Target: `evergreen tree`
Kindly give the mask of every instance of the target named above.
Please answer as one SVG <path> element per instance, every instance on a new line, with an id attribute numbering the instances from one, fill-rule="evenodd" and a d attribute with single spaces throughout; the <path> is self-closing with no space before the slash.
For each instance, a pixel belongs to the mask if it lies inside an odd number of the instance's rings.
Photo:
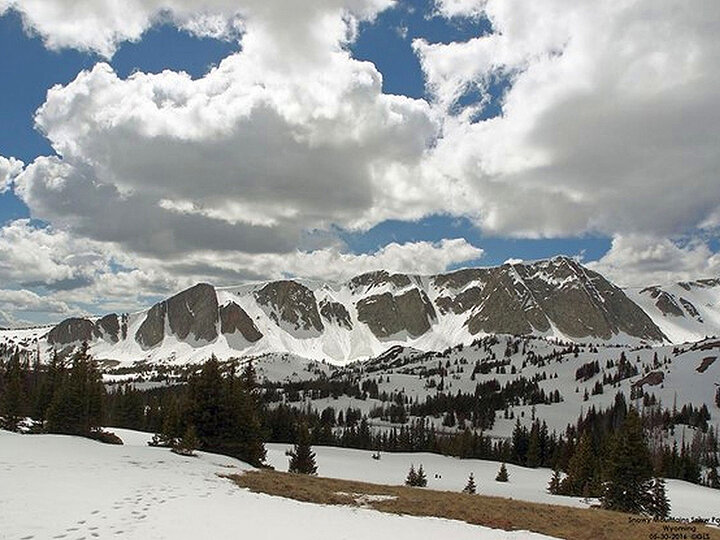
<path id="1" fill-rule="evenodd" d="M 581 437 L 571 458 L 568 464 L 567 476 L 563 479 L 560 485 L 560 493 L 564 495 L 581 496 L 590 496 L 594 490 L 591 489 L 594 469 L 594 458 L 589 434 L 584 433 Z"/>
<path id="2" fill-rule="evenodd" d="M 556 495 L 561 493 L 561 480 L 560 473 L 558 469 L 554 469 L 553 474 L 549 482 L 548 487 L 548 493 Z"/>
<path id="3" fill-rule="evenodd" d="M 415 469 L 413 464 L 411 464 L 410 468 L 405 481 L 405 485 L 410 486 L 416 486 L 418 477 Z"/>
<path id="4" fill-rule="evenodd" d="M 188 382 L 186 407 L 188 411 L 189 421 L 195 426 L 200 445 L 204 448 L 234 456 L 255 466 L 261 466 L 266 456 L 262 426 L 259 415 L 258 401 L 254 395 L 254 369 L 247 367 L 241 378 L 236 376 L 234 364 L 224 375 L 218 360 L 213 355 L 203 366 L 200 372 L 190 377 Z"/>
<path id="5" fill-rule="evenodd" d="M 25 415 L 26 409 L 26 396 L 24 387 L 23 372 L 19 351 L 16 350 L 11 356 L 5 368 L 4 387 L 0 401 L 0 415 L 4 416 L 4 422 L 0 423 L 0 427 L 13 431 L 17 430 L 20 422 Z"/>
<path id="6" fill-rule="evenodd" d="M 311 448 L 309 431 L 306 425 L 302 424 L 299 429 L 298 434 L 298 442 L 294 445 L 293 450 L 286 452 L 290 458 L 289 465 L 289 472 L 294 473 L 313 475 L 317 474 L 317 468 L 315 458 L 315 454 Z"/>
<path id="7" fill-rule="evenodd" d="M 67 374 L 67 370 L 64 363 L 60 358 L 55 349 L 45 371 L 45 375 L 40 384 L 35 404 L 35 418 L 44 423 L 49 408 L 56 393 L 65 380 Z"/>
<path id="8" fill-rule="evenodd" d="M 628 413 L 619 431 L 614 438 L 609 456 L 605 482 L 601 500 L 603 508 L 631 513 L 641 513 L 648 508 L 652 483 L 652 474 L 651 457 L 644 434 L 641 419 L 635 409 L 631 408 Z"/>
<path id="9" fill-rule="evenodd" d="M 416 486 L 421 487 L 426 487 L 427 485 L 427 479 L 422 464 L 418 467 L 417 474 L 417 481 Z"/>
<path id="10" fill-rule="evenodd" d="M 720 489 L 720 478 L 718 474 L 717 467 L 711 467 L 708 476 L 708 486 L 715 489 Z"/>
<path id="11" fill-rule="evenodd" d="M 541 463 L 540 433 L 540 427 L 538 421 L 532 423 L 533 424 L 530 432 L 526 462 L 526 466 L 532 468 L 537 468 Z"/>
<path id="12" fill-rule="evenodd" d="M 198 445 L 198 440 L 194 426 L 191 423 L 187 428 L 184 435 L 177 444 L 173 445 L 172 451 L 178 454 L 186 456 L 195 456 L 194 451 Z"/>
<path id="13" fill-rule="evenodd" d="M 508 482 L 509 480 L 509 475 L 505 463 L 502 463 L 497 475 L 495 479 L 498 482 Z"/>
<path id="14" fill-rule="evenodd" d="M 670 504 L 666 494 L 665 483 L 664 478 L 656 477 L 652 482 L 652 486 L 646 511 L 649 515 L 657 519 L 667 519 L 670 513 Z"/>
<path id="15" fill-rule="evenodd" d="M 463 490 L 463 493 L 470 494 L 475 494 L 476 492 L 476 486 L 473 473 L 471 472 L 468 478 L 467 484 L 466 485 Z"/>

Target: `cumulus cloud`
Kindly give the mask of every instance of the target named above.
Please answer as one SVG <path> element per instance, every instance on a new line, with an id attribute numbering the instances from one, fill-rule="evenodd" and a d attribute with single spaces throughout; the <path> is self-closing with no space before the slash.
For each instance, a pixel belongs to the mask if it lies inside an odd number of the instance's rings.
<path id="1" fill-rule="evenodd" d="M 439 212 L 469 216 L 487 233 L 531 237 L 569 236 L 584 233 L 673 235 L 718 222 L 720 205 L 715 173 L 720 166 L 715 133 L 720 114 L 715 102 L 720 89 L 719 3 L 700 0 L 697 9 L 678 9 L 678 0 L 635 0 L 627 3 L 556 0 L 529 5 L 521 0 L 437 0 L 436 11 L 446 17 L 487 17 L 494 30 L 488 35 L 449 44 L 414 41 L 433 102 L 381 94 L 381 76 L 371 64 L 355 61 L 343 47 L 354 37 L 358 19 L 369 19 L 392 4 L 385 0 L 316 0 L 300 3 L 215 0 L 134 0 L 130 10 L 141 22 L 127 25 L 116 3 L 60 0 L 4 3 L 22 12 L 28 25 L 52 43 L 103 50 L 99 43 L 134 39 L 161 15 L 178 23 L 198 17 L 243 21 L 242 49 L 200 80 L 170 72 L 119 79 L 107 65 L 100 64 L 65 87 L 54 87 L 36 119 L 62 159 L 39 161 L 21 175 L 20 193 L 37 214 L 89 235 L 98 226 L 97 239 L 125 243 L 138 251 L 170 253 L 208 245 L 252 252 L 286 252 L 298 244 L 297 231 L 334 225 L 363 229 L 388 218 L 413 219 Z M 486 94 L 498 77 L 512 83 L 502 100 L 502 116 L 477 122 L 472 119 L 485 102 L 459 108 L 458 99 L 472 87 Z M 64 20 L 91 33 L 71 32 L 83 43 L 73 43 L 63 32 Z M 67 204 L 73 190 L 83 195 L 76 205 Z"/>
<path id="2" fill-rule="evenodd" d="M 692 238 L 679 242 L 674 242 L 669 239 L 643 235 L 631 235 L 629 236 L 617 236 L 613 239 L 611 248 L 602 258 L 586 265 L 623 286 L 647 286 L 655 284 L 666 284 L 681 281 L 690 281 L 706 277 L 717 277 L 720 273 L 720 254 L 714 253 L 702 238 Z"/>
<path id="3" fill-rule="evenodd" d="M 24 164 L 23 162 L 13 157 L 7 158 L 1 155 L 0 156 L 0 194 L 6 191 L 10 188 L 13 181 L 16 176 L 19 175 L 23 168 Z"/>
<path id="4" fill-rule="evenodd" d="M 276 279 L 298 277 L 334 281 L 342 281 L 366 272 L 383 269 L 393 272 L 427 275 L 441 273 L 450 267 L 476 260 L 483 256 L 484 251 L 462 239 L 446 239 L 439 242 L 425 242 L 391 243 L 372 253 L 358 254 L 346 253 L 335 247 L 306 251 L 297 251 L 286 254 L 265 254 L 250 256 L 243 254 L 230 255 L 219 260 L 212 254 L 196 254 L 189 259 L 172 267 L 171 272 L 205 275 L 213 282 L 236 283 L 243 280 Z"/>
<path id="5" fill-rule="evenodd" d="M 43 229 L 32 226 L 29 220 L 16 220 L 0 228 L 0 279 L 4 282 L 23 284 L 41 284 L 50 288 L 57 287 L 74 282 L 86 285 L 95 273 L 108 270 L 110 257 L 105 246 L 90 243 L 84 239 L 78 239 L 67 233 L 49 228 Z"/>
<path id="6" fill-rule="evenodd" d="M 122 307 L 126 310 L 135 310 L 143 305 L 143 298 L 172 292 L 191 283 L 192 279 L 172 276 L 158 266 L 154 259 L 145 261 L 131 257 L 107 243 L 94 242 L 51 227 L 41 228 L 32 225 L 29 220 L 16 220 L 0 228 L 0 279 L 6 287 L 11 286 L 24 291 L 21 296 L 17 291 L 6 297 L 7 310 L 10 315 L 10 299 L 15 300 L 15 311 L 31 311 L 23 308 L 20 300 L 26 300 L 26 305 L 32 305 L 29 294 L 36 295 L 34 289 L 42 292 L 42 298 L 47 301 L 47 313 L 57 314 L 70 312 L 68 306 L 95 305 L 99 309 Z"/>
<path id="7" fill-rule="evenodd" d="M 100 63 L 65 86 L 54 86 L 36 116 L 37 127 L 45 134 L 60 157 L 39 157 L 16 179 L 17 193 L 31 209 L 33 215 L 93 239 L 118 243 L 135 252 L 167 256 L 202 249 L 256 253 L 291 251 L 297 247 L 304 230 L 327 228 L 331 225 L 355 226 L 375 211 L 377 199 L 397 198 L 398 177 L 419 166 L 429 142 L 436 136 L 439 124 L 425 101 L 383 94 L 381 76 L 371 63 L 353 60 L 347 51 L 328 46 L 322 58 L 290 66 L 277 64 L 277 56 L 268 52 L 275 43 L 256 19 L 248 19 L 242 52 L 229 56 L 203 78 L 193 80 L 184 73 L 136 74 L 121 80 L 108 65 Z M 328 19 L 348 27 L 340 11 Z"/>
<path id="8" fill-rule="evenodd" d="M 348 18 L 363 19 L 371 18 L 378 12 L 393 4 L 393 0 L 310 0 L 290 3 L 279 1 L 247 0 L 127 0 L 123 2 L 112 0 L 0 0 L 0 14 L 9 9 L 17 10 L 22 16 L 26 28 L 42 37 L 49 49 L 71 48 L 93 51 L 107 58 L 112 57 L 118 45 L 125 41 L 137 41 L 149 27 L 160 22 L 169 22 L 200 36 L 228 39 L 236 38 L 244 30 L 244 18 L 258 19 L 270 31 L 283 30 L 287 42 L 303 44 L 335 38 L 333 34 L 346 32 L 346 28 L 335 21 L 325 21 L 326 15 L 338 13 Z"/>
<path id="9" fill-rule="evenodd" d="M 481 13 L 492 23 L 493 33 L 464 42 L 441 44 L 414 41 L 436 106 L 449 111 L 468 88 L 477 88 L 486 93 L 495 77 L 510 79 L 511 86 L 502 99 L 502 116 L 473 123 L 473 106 L 450 118 L 424 172 L 443 179 L 456 195 L 452 211 L 473 214 L 478 224 L 488 232 L 518 236 L 561 236 L 593 231 L 609 234 L 650 233 L 660 235 L 681 234 L 706 222 L 720 206 L 716 172 L 720 166 L 715 128 L 720 120 L 720 109 L 714 104 L 720 91 L 720 42 L 715 38 L 720 25 L 720 4 L 712 0 L 700 0 L 691 10 L 674 0 L 576 2 L 568 0 L 529 3 L 518 0 L 441 1 L 437 7 L 448 16 Z"/>
<path id="10" fill-rule="evenodd" d="M 6 290 L 0 289 L 0 309 L 25 312 L 38 312 L 47 313 L 66 314 L 71 312 L 70 308 L 66 303 L 50 298 L 41 296 L 34 292 L 27 290 Z"/>

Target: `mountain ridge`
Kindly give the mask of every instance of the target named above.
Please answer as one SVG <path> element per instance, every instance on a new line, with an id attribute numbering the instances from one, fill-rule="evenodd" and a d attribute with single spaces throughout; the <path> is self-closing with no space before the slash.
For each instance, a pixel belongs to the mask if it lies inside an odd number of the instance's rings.
<path id="1" fill-rule="evenodd" d="M 720 327 L 720 308 L 716 321 L 714 304 L 706 307 L 700 296 L 710 290 L 720 303 L 720 280 L 704 279 L 675 285 L 685 296 L 671 287 L 620 288 L 596 272 L 565 256 L 531 262 L 509 263 L 494 267 L 471 267 L 433 275 L 393 273 L 381 270 L 364 273 L 342 282 L 296 279 L 259 282 L 231 287 L 218 287 L 202 282 L 133 314 L 111 314 L 96 318 L 73 318 L 63 321 L 39 337 L 39 347 L 46 355 L 87 340 L 97 358 L 120 361 L 196 361 L 213 354 L 225 358 L 280 352 L 340 364 L 377 355 L 397 344 L 424 350 L 438 350 L 490 334 L 536 335 L 580 342 L 597 341 L 605 343 L 648 344 L 676 343 L 688 336 L 702 338 Z"/>

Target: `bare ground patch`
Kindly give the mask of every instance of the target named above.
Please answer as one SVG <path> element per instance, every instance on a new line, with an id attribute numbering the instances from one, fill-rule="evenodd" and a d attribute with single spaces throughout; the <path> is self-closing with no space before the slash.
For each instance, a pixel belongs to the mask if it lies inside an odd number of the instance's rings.
<path id="1" fill-rule="evenodd" d="M 508 530 L 527 530 L 567 539 L 620 540 L 662 538 L 676 538 L 720 540 L 720 530 L 697 524 L 655 523 L 640 523 L 637 516 L 597 509 L 584 509 L 528 502 L 512 499 L 399 486 L 391 486 L 293 474 L 269 470 L 259 470 L 228 476 L 239 486 L 261 493 L 314 503 L 365 507 L 388 513 L 446 518 L 483 526 Z M 669 531 L 666 527 L 694 527 L 694 531 Z"/>

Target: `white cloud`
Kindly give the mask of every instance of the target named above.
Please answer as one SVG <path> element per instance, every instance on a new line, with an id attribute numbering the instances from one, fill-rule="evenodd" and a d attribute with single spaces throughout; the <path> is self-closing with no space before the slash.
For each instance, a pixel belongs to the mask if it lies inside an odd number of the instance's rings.
<path id="1" fill-rule="evenodd" d="M 424 168 L 425 175 L 442 179 L 452 194 L 451 212 L 470 214 L 485 231 L 516 236 L 561 236 L 593 231 L 609 234 L 682 234 L 712 220 L 720 205 L 717 172 L 720 168 L 716 130 L 720 117 L 716 103 L 720 90 L 720 40 L 720 4 L 713 0 L 698 0 L 691 9 L 678 0 L 651 0 L 579 2 L 572 0 L 552 0 L 528 3 L 521 0 L 457 1 L 438 4 L 447 16 L 482 12 L 491 21 L 494 33 L 462 43 L 438 44 L 415 41 L 437 107 L 447 111 L 471 84 L 485 90 L 495 76 L 510 77 L 513 85 L 502 101 L 503 116 L 471 124 L 472 108 L 444 123 L 443 136 Z"/>
<path id="2" fill-rule="evenodd" d="M 481 17 L 486 7 L 486 0 L 435 0 L 437 11 L 447 17 Z"/>
<path id="3" fill-rule="evenodd" d="M 287 252 L 297 248 L 303 230 L 327 228 L 331 225 L 351 226 L 373 212 L 376 200 L 398 195 L 396 177 L 419 165 L 428 143 L 436 133 L 437 125 L 426 102 L 382 93 L 380 75 L 371 63 L 354 61 L 345 50 L 330 51 L 321 64 L 303 64 L 300 69 L 280 69 L 265 54 L 246 47 L 199 80 L 168 71 L 154 75 L 137 73 L 123 81 L 105 64 L 99 64 L 64 87 L 53 87 L 35 119 L 60 157 L 38 158 L 16 179 L 16 193 L 28 204 L 34 216 L 94 240 L 115 242 L 135 252 L 165 256 L 202 249 L 250 252 Z M 255 35 L 255 27 L 248 23 L 247 39 Z"/>
<path id="4" fill-rule="evenodd" d="M 43 292 L 42 298 L 48 302 L 48 313 L 56 314 L 69 312 L 68 306 L 95 305 L 99 311 L 122 305 L 126 311 L 143 307 L 143 297 L 172 293 L 179 288 L 192 284 L 192 278 L 172 277 L 152 260 L 135 259 L 115 249 L 111 244 L 95 242 L 52 228 L 36 228 L 27 220 L 16 220 L 0 228 L 0 281 L 7 287 L 25 291 L 21 297 L 16 291 L 5 299 L 33 300 L 27 294 L 37 294 L 31 288 Z M 14 311 L 22 310 L 18 302 Z M 6 309 L 10 315 L 12 306 L 8 305 Z"/>
<path id="5" fill-rule="evenodd" d="M 17 175 L 19 175 L 23 168 L 24 164 L 23 162 L 13 157 L 7 158 L 1 155 L 0 156 L 0 194 L 6 191 L 10 188 L 12 183 Z"/>
<path id="6" fill-rule="evenodd" d="M 613 239 L 611 249 L 597 261 L 588 263 L 587 266 L 604 275 L 621 286 L 648 286 L 654 284 L 666 284 L 681 281 L 689 281 L 707 277 L 717 277 L 720 273 L 720 254 L 713 253 L 705 241 L 699 238 L 690 239 L 680 243 L 663 238 L 641 235 L 632 235 L 628 236 L 617 236 Z"/>
<path id="7" fill-rule="evenodd" d="M 334 247 L 309 251 L 297 251 L 286 254 L 266 254 L 251 256 L 240 254 L 217 260 L 210 256 L 195 255 L 189 263 L 195 265 L 196 271 L 204 267 L 209 271 L 225 273 L 224 278 L 229 284 L 244 279 L 280 279 L 288 276 L 335 281 L 342 281 L 366 272 L 383 269 L 394 272 L 429 275 L 443 272 L 452 266 L 476 260 L 483 256 L 483 250 L 470 244 L 464 239 L 446 239 L 436 243 L 426 242 L 391 243 L 372 253 L 360 254 L 345 253 Z"/>
<path id="8" fill-rule="evenodd" d="M 341 19 L 367 19 L 391 5 L 394 0 L 306 0 L 302 2 L 289 2 L 274 0 L 127 0 L 120 2 L 114 0 L 0 0 L 0 15 L 7 9 L 14 9 L 21 13 L 25 26 L 29 31 L 39 34 L 49 49 L 72 48 L 93 51 L 107 58 L 112 57 L 118 45 L 125 41 L 138 41 L 146 29 L 159 22 L 170 22 L 197 35 L 228 39 L 236 38 L 244 28 L 243 19 L 255 20 L 262 31 L 272 33 L 286 52 L 292 51 L 292 43 L 302 48 L 319 46 L 345 37 L 347 30 Z"/>
<path id="9" fill-rule="evenodd" d="M 31 284 L 40 284 L 52 287 L 75 282 L 82 284 L 89 282 L 94 274 L 100 271 L 107 271 L 110 258 L 106 247 L 80 239 L 75 238 L 66 232 L 33 227 L 28 220 L 16 220 L 0 228 L 0 278 L 4 283 Z"/>
<path id="10" fill-rule="evenodd" d="M 0 309 L 25 312 L 36 312 L 62 314 L 66 314 L 71 312 L 70 308 L 66 303 L 46 297 L 42 297 L 32 291 L 26 290 L 6 290 L 0 289 Z"/>

